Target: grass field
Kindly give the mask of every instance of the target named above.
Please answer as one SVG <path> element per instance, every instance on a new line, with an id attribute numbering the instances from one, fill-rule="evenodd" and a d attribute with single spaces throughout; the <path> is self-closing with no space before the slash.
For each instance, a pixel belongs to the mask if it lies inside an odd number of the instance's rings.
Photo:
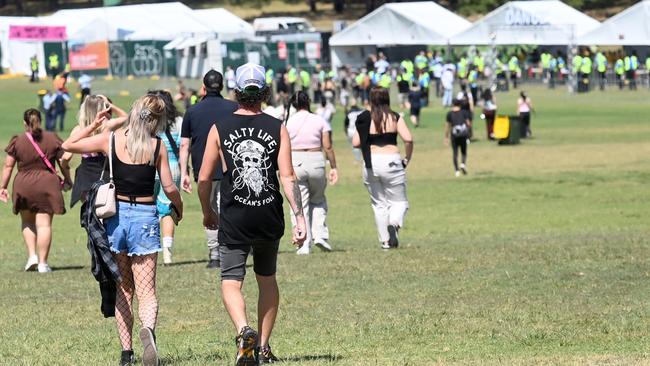
<path id="1" fill-rule="evenodd" d="M 650 201 L 648 90 L 567 95 L 565 88 L 553 91 L 531 86 L 530 93 L 538 112 L 533 117 L 534 138 L 518 146 L 499 146 L 485 141 L 482 120 L 475 127 L 481 140 L 469 146 L 469 176 L 454 179 L 450 149 L 442 144 L 443 111 L 437 102 L 423 113 L 423 126 L 414 132 L 416 141 L 414 159 L 408 170 L 410 208 L 399 251 L 384 252 L 378 248 L 368 196 L 342 130 L 340 113 L 335 123 L 335 146 L 340 167 L 341 183 L 328 189 L 333 252 L 297 257 L 286 240 L 282 243 L 278 274 L 282 297 L 279 317 L 271 344 L 287 364 L 322 365 L 629 365 L 650 364 L 648 345 L 650 341 L 650 274 L 648 209 Z M 78 208 L 56 219 L 50 263 L 55 272 L 45 275 L 21 272 L 26 256 L 19 229 L 19 219 L 11 214 L 9 205 L 1 205 L 0 218 L 0 365 L 117 365 L 120 351 L 114 321 L 101 318 L 97 286 L 90 273 L 84 233 L 78 224 Z M 187 214 L 177 233 L 174 266 L 158 268 L 160 313 L 157 331 L 160 351 L 165 365 L 217 365 L 232 364 L 234 331 L 218 296 L 218 272 L 205 269 L 206 252 L 197 197 L 185 195 Z M 34 104 L 36 87 L 23 80 L 3 80 L 0 102 L 0 145 L 5 146 L 11 135 L 22 132 L 21 112 Z M 119 90 L 130 90 L 135 97 L 146 88 L 173 85 L 173 81 L 95 81 L 94 91 L 108 93 L 118 104 L 127 106 L 133 97 L 119 97 Z M 501 113 L 514 113 L 516 94 L 497 94 Z M 253 319 L 257 292 L 253 278 L 248 277 L 245 290 Z M 76 108 L 71 106 L 67 124 L 71 127 Z M 134 344 L 137 355 L 140 351 L 137 339 Z"/>

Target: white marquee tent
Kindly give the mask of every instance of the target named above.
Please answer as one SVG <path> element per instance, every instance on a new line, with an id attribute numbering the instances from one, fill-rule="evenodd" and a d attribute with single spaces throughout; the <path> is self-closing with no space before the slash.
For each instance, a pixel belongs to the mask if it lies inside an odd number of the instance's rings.
<path id="1" fill-rule="evenodd" d="M 601 26 L 579 38 L 579 44 L 583 45 L 624 46 L 650 46 L 650 0 L 644 0 L 614 16 L 603 22 Z"/>
<path id="2" fill-rule="evenodd" d="M 146 4 L 78 9 L 61 10 L 48 17 L 43 18 L 44 23 L 62 23 L 66 25 L 69 39 L 91 42 L 98 39 L 119 40 L 170 40 L 182 34 L 192 34 L 211 33 L 212 29 L 197 19 L 190 8 L 179 2 L 171 3 Z M 95 28 L 95 32 L 87 32 L 90 28 Z"/>
<path id="3" fill-rule="evenodd" d="M 225 41 L 239 39 L 248 39 L 255 36 L 255 32 L 253 26 L 247 22 L 223 8 L 214 8 L 208 9 L 194 10 L 193 15 L 217 34 L 220 40 Z"/>
<path id="4" fill-rule="evenodd" d="M 455 45 L 489 45 L 493 43 L 499 45 L 569 45 L 575 43 L 580 36 L 598 27 L 600 23 L 596 20 L 565 4 L 558 0 L 538 0 L 536 1 L 512 1 L 507 3 L 491 12 L 464 31 L 451 37 L 450 44 Z"/>
<path id="5" fill-rule="evenodd" d="M 369 53 L 373 53 L 376 46 L 429 45 L 446 45 L 451 36 L 468 28 L 472 23 L 459 16 L 432 2 L 421 2 L 393 3 L 386 4 L 377 9 L 330 38 L 329 42 L 332 52 L 332 62 L 334 66 L 362 61 Z"/>

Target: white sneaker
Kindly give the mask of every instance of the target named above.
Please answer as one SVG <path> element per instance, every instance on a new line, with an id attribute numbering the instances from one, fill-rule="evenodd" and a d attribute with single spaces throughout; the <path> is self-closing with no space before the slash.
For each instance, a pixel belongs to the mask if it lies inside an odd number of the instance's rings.
<path id="1" fill-rule="evenodd" d="M 38 264 L 38 272 L 41 273 L 47 273 L 52 272 L 52 270 L 49 266 L 48 264 Z"/>
<path id="2" fill-rule="evenodd" d="M 460 177 L 461 174 L 460 171 L 456 171 L 455 173 L 455 177 Z"/>
<path id="3" fill-rule="evenodd" d="M 298 255 L 306 255 L 310 254 L 310 246 L 308 243 L 304 243 L 302 247 L 297 250 L 296 253 Z"/>
<path id="4" fill-rule="evenodd" d="M 330 244 L 324 239 L 316 239 L 314 244 L 324 251 L 328 252 L 332 251 L 332 248 Z"/>
<path id="5" fill-rule="evenodd" d="M 463 162 L 460 166 L 460 169 L 463 175 L 467 175 L 466 165 Z"/>
<path id="6" fill-rule="evenodd" d="M 163 263 L 167 265 L 172 263 L 172 253 L 171 248 L 167 247 L 163 248 Z"/>
<path id="7" fill-rule="evenodd" d="M 37 269 L 38 261 L 38 257 L 35 255 L 29 257 L 26 264 L 24 268 L 25 271 L 34 271 Z"/>
<path id="8" fill-rule="evenodd" d="M 388 242 L 384 242 L 381 244 L 381 248 L 385 250 L 387 250 L 391 248 Z"/>

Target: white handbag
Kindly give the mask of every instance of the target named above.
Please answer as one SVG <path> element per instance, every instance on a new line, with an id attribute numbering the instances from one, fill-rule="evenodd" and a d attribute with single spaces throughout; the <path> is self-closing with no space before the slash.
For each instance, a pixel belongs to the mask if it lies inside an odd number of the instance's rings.
<path id="1" fill-rule="evenodd" d="M 98 218 L 103 219 L 109 218 L 115 215 L 117 211 L 115 187 L 113 179 L 112 156 L 112 150 L 114 137 L 114 133 L 111 132 L 109 140 L 108 160 L 109 164 L 109 181 L 98 188 L 95 199 L 95 212 Z M 103 180 L 104 170 L 103 170 L 99 180 Z"/>

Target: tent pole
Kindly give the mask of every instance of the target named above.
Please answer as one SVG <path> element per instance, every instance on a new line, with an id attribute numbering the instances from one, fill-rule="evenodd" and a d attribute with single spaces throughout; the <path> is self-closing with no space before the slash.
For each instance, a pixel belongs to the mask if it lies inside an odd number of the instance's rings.
<path id="1" fill-rule="evenodd" d="M 570 68 L 568 80 L 568 92 L 572 94 L 575 91 L 574 84 L 577 80 L 576 70 L 574 70 L 573 63 L 573 58 L 577 53 L 577 47 L 575 43 L 574 25 L 569 25 L 570 30 L 569 31 L 569 40 L 567 48 L 567 60 L 565 60 L 565 65 Z"/>
<path id="2" fill-rule="evenodd" d="M 491 49 L 491 68 L 492 68 L 490 76 L 490 88 L 494 87 L 495 84 L 496 86 L 496 82 L 497 62 L 496 62 L 498 55 L 497 56 L 496 44 L 496 32 L 492 31 L 491 33 L 490 31 Z"/>

